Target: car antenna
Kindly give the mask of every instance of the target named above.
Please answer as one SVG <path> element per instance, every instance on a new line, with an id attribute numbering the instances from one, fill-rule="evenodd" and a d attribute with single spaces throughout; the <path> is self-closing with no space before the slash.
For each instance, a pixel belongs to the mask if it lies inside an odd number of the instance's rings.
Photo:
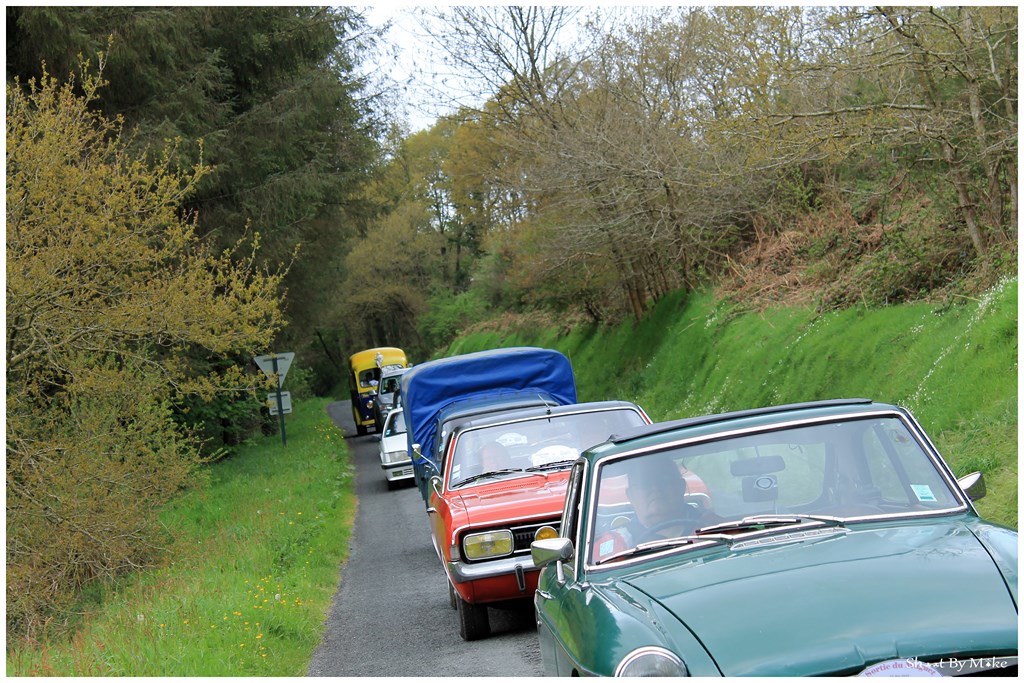
<path id="1" fill-rule="evenodd" d="M 539 393 L 538 396 L 545 406 L 547 410 L 546 411 L 548 416 L 550 416 L 552 412 L 553 404 L 549 403 L 547 399 L 546 399 L 544 395 Z"/>

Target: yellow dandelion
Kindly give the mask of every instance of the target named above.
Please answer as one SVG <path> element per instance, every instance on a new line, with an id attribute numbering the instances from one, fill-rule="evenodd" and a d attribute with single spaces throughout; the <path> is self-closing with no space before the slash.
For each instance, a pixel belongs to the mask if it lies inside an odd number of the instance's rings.
<path id="1" fill-rule="evenodd" d="M 263 635 L 263 634 L 259 633 L 261 634 L 257 634 L 256 637 L 257 640 L 262 639 Z"/>

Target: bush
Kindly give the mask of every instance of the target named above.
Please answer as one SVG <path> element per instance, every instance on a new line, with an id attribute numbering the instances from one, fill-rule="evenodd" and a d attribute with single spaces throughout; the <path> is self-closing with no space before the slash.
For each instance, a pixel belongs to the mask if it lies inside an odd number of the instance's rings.
<path id="1" fill-rule="evenodd" d="M 234 250 L 214 254 L 194 236 L 194 224 L 181 219 L 180 204 L 206 172 L 201 166 L 184 175 L 176 171 L 175 148 L 166 149 L 155 164 L 131 153 L 117 125 L 90 111 L 90 102 L 103 82 L 87 75 L 80 84 L 61 84 L 47 76 L 24 92 L 16 81 L 7 85 L 7 317 L 7 449 L 6 453 L 7 627 L 28 636 L 56 617 L 80 587 L 152 564 L 165 545 L 166 533 L 155 517 L 157 509 L 182 488 L 196 483 L 199 451 L 196 435 L 175 421 L 173 406 L 201 405 L 227 388 L 234 397 L 250 389 L 240 368 L 196 366 L 196 358 L 249 355 L 280 327 L 279 276 L 253 272 L 237 263 Z"/>

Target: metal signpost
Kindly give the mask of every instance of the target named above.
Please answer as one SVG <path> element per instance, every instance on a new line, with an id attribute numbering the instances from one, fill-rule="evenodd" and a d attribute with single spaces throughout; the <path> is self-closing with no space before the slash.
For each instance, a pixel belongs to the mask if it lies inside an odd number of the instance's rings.
<path id="1" fill-rule="evenodd" d="M 291 411 L 290 393 L 281 391 L 285 376 L 294 358 L 294 352 L 279 354 L 272 353 L 254 357 L 255 362 L 266 375 L 276 383 L 277 391 L 268 394 L 268 405 L 272 400 L 276 405 L 271 407 L 271 414 L 278 414 L 283 444 L 286 446 L 286 438 L 284 414 Z"/>

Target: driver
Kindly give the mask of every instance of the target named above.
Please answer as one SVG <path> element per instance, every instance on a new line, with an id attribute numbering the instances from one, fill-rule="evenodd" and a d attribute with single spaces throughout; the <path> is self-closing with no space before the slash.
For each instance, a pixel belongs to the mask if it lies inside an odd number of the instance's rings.
<path id="1" fill-rule="evenodd" d="M 640 457 L 626 473 L 627 483 L 625 494 L 633 509 L 633 518 L 620 525 L 613 524 L 613 528 L 598 538 L 594 548 L 594 559 L 598 561 L 648 541 L 690 535 L 697 528 L 721 520 L 718 516 L 708 510 L 694 507 L 686 502 L 687 483 L 675 461 L 666 457 Z"/>
<path id="2" fill-rule="evenodd" d="M 484 445 L 480 453 L 480 458 L 485 471 L 509 468 L 511 465 L 511 460 L 507 450 L 502 444 L 496 441 L 492 441 Z"/>
<path id="3" fill-rule="evenodd" d="M 496 441 L 490 441 L 483 445 L 477 454 L 478 466 L 475 472 L 480 473 L 497 471 L 511 468 L 511 458 L 506 448 L 500 443 Z"/>
<path id="4" fill-rule="evenodd" d="M 667 538 L 692 533 L 699 520 L 699 511 L 686 503 L 685 496 L 688 487 L 674 460 L 663 457 L 640 458 L 627 476 L 626 496 L 634 508 L 635 518 L 625 527 L 631 536 L 633 544 L 658 538 Z"/>

